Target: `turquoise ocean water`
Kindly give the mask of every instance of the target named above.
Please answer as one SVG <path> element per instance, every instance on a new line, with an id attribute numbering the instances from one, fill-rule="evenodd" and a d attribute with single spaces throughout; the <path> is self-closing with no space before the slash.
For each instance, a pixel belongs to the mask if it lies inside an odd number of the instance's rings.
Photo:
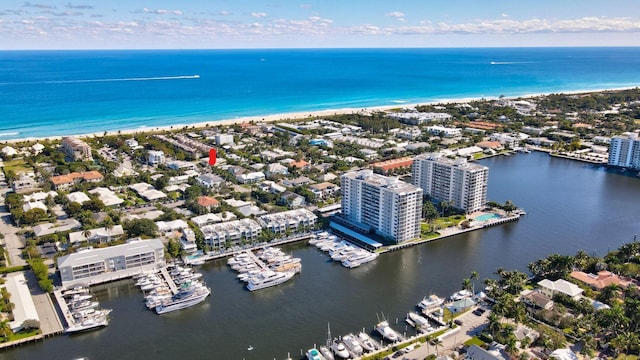
<path id="1" fill-rule="evenodd" d="M 149 128 L 170 125 L 181 125 L 250 116 L 258 118 L 265 115 L 328 109 L 358 108 L 459 98 L 513 96 L 541 93 L 640 86 L 640 48 L 479 48 L 475 49 L 375 49 L 229 50 L 77 51 L 0 51 L 0 140 Z"/>

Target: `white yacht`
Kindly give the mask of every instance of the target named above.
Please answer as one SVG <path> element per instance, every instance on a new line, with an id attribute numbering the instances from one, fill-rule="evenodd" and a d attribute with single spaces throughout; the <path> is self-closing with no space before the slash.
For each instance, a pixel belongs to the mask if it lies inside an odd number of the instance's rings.
<path id="1" fill-rule="evenodd" d="M 378 345 L 376 343 L 369 335 L 364 332 L 360 332 L 357 337 L 363 349 L 364 350 L 370 352 L 374 351 L 378 349 Z"/>
<path id="2" fill-rule="evenodd" d="M 69 334 L 91 330 L 106 326 L 108 325 L 108 321 L 106 316 L 89 316 L 84 318 L 72 324 L 63 331 L 68 334 Z"/>
<path id="3" fill-rule="evenodd" d="M 190 307 L 198 304 L 204 301 L 207 296 L 212 292 L 207 288 L 203 286 L 192 286 L 186 290 L 182 290 L 168 301 L 155 307 L 156 314 L 162 314 Z"/>
<path id="4" fill-rule="evenodd" d="M 367 251 L 360 251 L 360 252 L 342 261 L 342 265 L 348 268 L 353 268 L 374 260 L 379 256 L 375 253 L 371 253 Z"/>
<path id="5" fill-rule="evenodd" d="M 407 314 L 407 316 L 406 321 L 411 325 L 418 329 L 420 328 L 423 329 L 429 329 L 430 325 L 427 319 L 420 315 L 414 312 L 411 312 Z"/>
<path id="6" fill-rule="evenodd" d="M 451 295 L 451 300 L 453 301 L 457 301 L 462 299 L 471 297 L 473 295 L 471 291 L 464 289 L 463 289 Z"/>
<path id="7" fill-rule="evenodd" d="M 398 334 L 390 327 L 387 321 L 382 321 L 375 326 L 375 330 L 384 338 L 389 341 L 394 342 L 399 340 Z"/>
<path id="8" fill-rule="evenodd" d="M 334 360 L 334 356 L 332 352 L 329 348 L 328 346 L 321 346 L 320 345 L 319 350 L 324 358 L 324 359 L 329 360 Z"/>
<path id="9" fill-rule="evenodd" d="M 344 359 L 348 359 L 350 356 L 349 352 L 346 348 L 344 344 L 340 341 L 336 339 L 337 340 L 334 340 L 331 346 L 331 348 L 335 355 L 340 358 Z"/>
<path id="10" fill-rule="evenodd" d="M 250 278 L 247 287 L 248 290 L 253 291 L 281 284 L 291 279 L 295 273 L 293 272 L 276 272 L 269 270 L 262 272 L 258 275 Z"/>
<path id="11" fill-rule="evenodd" d="M 418 305 L 418 307 L 426 311 L 434 310 L 444 304 L 445 299 L 441 298 L 434 294 L 433 294 L 428 297 L 425 297 Z"/>
<path id="12" fill-rule="evenodd" d="M 363 354 L 363 348 L 357 339 L 355 335 L 351 334 L 346 334 L 348 335 L 343 336 L 342 340 L 345 345 L 349 351 L 353 354 L 357 356 L 359 356 Z"/>

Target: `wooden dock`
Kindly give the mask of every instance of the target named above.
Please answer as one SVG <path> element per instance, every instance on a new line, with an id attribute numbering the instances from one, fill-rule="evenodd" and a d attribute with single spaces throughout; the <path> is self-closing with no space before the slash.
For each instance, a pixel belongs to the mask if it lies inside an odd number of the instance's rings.
<path id="1" fill-rule="evenodd" d="M 162 267 L 160 270 L 160 273 L 164 279 L 170 289 L 174 295 L 178 293 L 178 289 L 173 279 L 168 272 L 166 267 Z"/>

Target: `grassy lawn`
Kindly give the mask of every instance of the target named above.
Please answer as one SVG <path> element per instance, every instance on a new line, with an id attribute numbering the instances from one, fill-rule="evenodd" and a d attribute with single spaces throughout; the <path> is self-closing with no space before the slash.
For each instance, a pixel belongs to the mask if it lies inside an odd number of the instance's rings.
<path id="1" fill-rule="evenodd" d="M 464 343 L 465 346 L 469 346 L 473 345 L 482 346 L 486 343 L 477 337 L 473 337 L 465 342 Z"/>
<path id="2" fill-rule="evenodd" d="M 26 162 L 22 159 L 15 159 L 8 161 L 4 162 L 4 169 L 5 173 L 10 170 L 17 174 L 33 171 L 32 167 L 26 164 Z"/>
<path id="3" fill-rule="evenodd" d="M 466 215 L 454 215 L 452 216 L 439 218 L 435 220 L 435 224 L 440 228 L 444 228 L 452 226 L 457 226 L 458 224 L 466 219 Z"/>
<path id="4" fill-rule="evenodd" d="M 14 341 L 23 339 L 34 336 L 40 334 L 41 330 L 37 329 L 29 332 L 21 332 L 14 334 L 13 334 L 9 337 L 8 341 Z"/>

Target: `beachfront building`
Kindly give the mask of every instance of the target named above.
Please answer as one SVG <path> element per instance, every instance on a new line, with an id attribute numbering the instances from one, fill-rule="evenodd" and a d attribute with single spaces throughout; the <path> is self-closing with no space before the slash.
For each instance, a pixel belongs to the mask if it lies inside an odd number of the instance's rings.
<path id="1" fill-rule="evenodd" d="M 608 165 L 633 169 L 640 170 L 640 139 L 637 133 L 631 133 L 626 136 L 616 136 L 612 138 L 609 147 L 609 152 Z"/>
<path id="2" fill-rule="evenodd" d="M 401 122 L 406 124 L 415 125 L 420 125 L 432 121 L 445 121 L 449 120 L 453 117 L 446 113 L 424 112 L 397 112 L 395 113 L 389 113 L 387 116 L 391 118 L 396 119 Z"/>
<path id="3" fill-rule="evenodd" d="M 164 152 L 155 150 L 149 150 L 147 154 L 147 164 L 152 166 L 156 166 L 160 164 L 165 164 L 166 160 Z"/>
<path id="4" fill-rule="evenodd" d="M 288 230 L 294 232 L 312 229 L 316 224 L 317 216 L 310 211 L 302 208 L 293 210 L 264 215 L 263 215 L 258 218 L 258 222 L 262 228 L 272 232 L 275 234 L 283 234 Z"/>
<path id="5" fill-rule="evenodd" d="M 125 244 L 104 248 L 84 250 L 58 258 L 57 262 L 63 287 L 68 288 L 79 284 L 90 285 L 97 284 L 131 276 L 139 272 L 156 269 L 165 265 L 164 254 L 164 246 L 160 239 L 130 241 Z"/>
<path id="6" fill-rule="evenodd" d="M 70 157 L 75 161 L 92 160 L 91 147 L 85 142 L 77 138 L 73 137 L 62 137 L 62 149 L 64 153 Z"/>
<path id="7" fill-rule="evenodd" d="M 398 243 L 420 237 L 420 224 L 422 205 L 422 189 L 411 184 L 401 181 L 396 178 L 374 174 L 372 170 L 361 170 L 343 174 L 341 178 L 342 198 L 342 218 L 348 222 L 355 224 L 363 224 L 372 228 L 379 235 L 388 239 L 393 242 Z"/>
<path id="8" fill-rule="evenodd" d="M 438 202 L 448 202 L 454 208 L 470 213 L 480 210 L 486 203 L 489 168 L 485 166 L 468 162 L 463 158 L 452 159 L 444 157 L 438 153 L 426 153 L 414 158 L 412 173 L 413 184 L 423 189 L 425 195 Z"/>
<path id="9" fill-rule="evenodd" d="M 262 228 L 260 226 L 256 221 L 247 218 L 245 219 L 237 220 L 214 224 L 207 225 L 200 227 L 200 229 L 204 236 L 205 242 L 210 248 L 217 248 L 227 246 L 239 245 L 243 242 L 251 242 L 256 240 L 261 233 Z"/>

